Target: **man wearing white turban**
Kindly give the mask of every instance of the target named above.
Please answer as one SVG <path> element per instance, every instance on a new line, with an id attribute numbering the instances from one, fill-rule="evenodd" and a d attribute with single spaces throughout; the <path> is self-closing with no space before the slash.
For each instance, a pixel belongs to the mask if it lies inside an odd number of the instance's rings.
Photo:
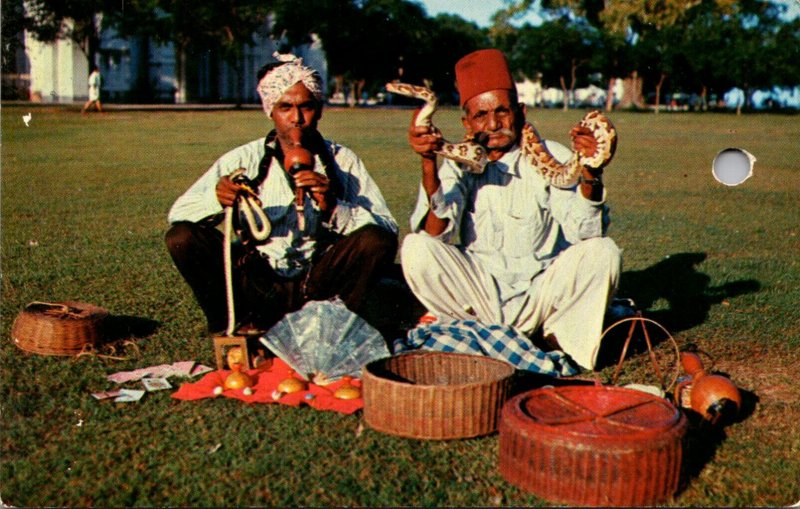
<path id="1" fill-rule="evenodd" d="M 248 232 L 247 222 L 235 215 L 240 239 L 230 247 L 235 310 L 240 333 L 267 329 L 286 313 L 300 308 L 306 301 L 327 299 L 338 295 L 352 311 L 358 312 L 366 291 L 378 280 L 383 270 L 392 264 L 397 250 L 397 225 L 381 193 L 360 159 L 350 149 L 322 137 L 317 128 L 322 112 L 324 99 L 319 74 L 293 55 L 275 55 L 278 61 L 261 67 L 257 89 L 265 112 L 275 126 L 267 136 L 238 147 L 220 157 L 172 206 L 168 219 L 172 225 L 166 235 L 167 247 L 179 271 L 188 283 L 207 319 L 210 332 L 225 330 L 227 308 L 223 251 L 224 237 L 216 227 L 226 207 L 236 207 L 239 197 L 245 194 L 254 198 L 268 220 L 272 230 L 266 239 Z M 297 151 L 306 155 L 303 164 L 284 164 Z"/>

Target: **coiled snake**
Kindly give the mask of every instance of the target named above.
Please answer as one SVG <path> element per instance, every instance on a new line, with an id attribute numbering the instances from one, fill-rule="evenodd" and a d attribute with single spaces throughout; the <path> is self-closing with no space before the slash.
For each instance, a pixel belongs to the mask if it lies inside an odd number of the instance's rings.
<path id="1" fill-rule="evenodd" d="M 597 149 L 591 157 L 576 153 L 565 163 L 560 163 L 547 149 L 539 134 L 531 123 L 525 122 L 521 135 L 522 154 L 540 173 L 551 185 L 561 188 L 569 188 L 576 184 L 584 166 L 600 168 L 609 163 L 615 152 L 617 139 L 616 130 L 608 118 L 598 111 L 589 111 L 577 125 L 589 129 L 597 142 Z M 437 153 L 462 165 L 463 170 L 473 173 L 482 173 L 488 161 L 486 150 L 479 144 L 469 138 L 459 143 L 453 143 L 445 140 L 441 148 Z M 438 106 L 437 97 L 433 91 L 425 87 L 398 82 L 386 83 L 386 89 L 390 92 L 426 101 L 416 118 L 415 125 L 432 127 L 432 117 Z"/>
<path id="2" fill-rule="evenodd" d="M 226 336 L 233 336 L 236 324 L 234 306 L 234 294 L 232 278 L 232 269 L 231 246 L 234 234 L 233 217 L 237 208 L 243 215 L 251 235 L 256 241 L 265 241 L 271 233 L 271 223 L 262 208 L 261 203 L 255 191 L 245 184 L 241 178 L 245 172 L 244 168 L 239 168 L 230 175 L 231 180 L 240 185 L 242 191 L 237 197 L 233 205 L 225 207 L 225 215 L 223 229 L 224 240 L 223 247 L 223 263 L 225 275 L 226 299 L 228 314 L 228 325 L 226 329 Z"/>

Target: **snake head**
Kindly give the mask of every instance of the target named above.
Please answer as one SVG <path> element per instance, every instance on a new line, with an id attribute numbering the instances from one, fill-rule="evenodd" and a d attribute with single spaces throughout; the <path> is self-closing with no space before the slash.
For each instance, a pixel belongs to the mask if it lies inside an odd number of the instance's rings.
<path id="1" fill-rule="evenodd" d="M 245 175 L 244 172 L 238 172 L 238 171 L 231 175 L 231 181 L 239 186 L 240 190 L 254 197 L 257 197 L 257 193 L 253 190 L 257 187 L 254 182 Z"/>
<path id="2" fill-rule="evenodd" d="M 464 141 L 474 143 L 483 147 L 485 146 L 489 139 L 489 134 L 485 132 L 481 131 L 482 132 L 471 133 L 467 133 L 464 138 Z"/>

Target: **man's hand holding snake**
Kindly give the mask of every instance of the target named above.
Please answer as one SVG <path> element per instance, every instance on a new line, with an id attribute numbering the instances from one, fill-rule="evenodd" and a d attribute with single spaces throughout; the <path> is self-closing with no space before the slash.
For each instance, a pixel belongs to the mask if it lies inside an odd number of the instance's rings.
<path id="1" fill-rule="evenodd" d="M 594 156 L 598 149 L 598 142 L 591 130 L 585 127 L 579 125 L 572 128 L 570 135 L 572 139 L 572 148 L 574 152 L 585 158 L 590 158 Z M 602 174 L 602 168 L 597 168 L 586 166 L 584 168 L 593 176 Z"/>
<path id="2" fill-rule="evenodd" d="M 431 125 L 416 125 L 416 119 L 421 110 L 417 110 L 412 120 L 408 133 L 408 139 L 412 149 L 422 157 L 426 159 L 436 160 L 436 151 L 441 149 L 443 142 L 443 138 L 441 132 L 435 127 Z"/>
<path id="3" fill-rule="evenodd" d="M 219 180 L 216 186 L 216 195 L 219 202 L 223 207 L 229 207 L 233 206 L 237 196 L 244 192 L 245 194 L 250 192 L 243 186 L 234 182 L 229 176 L 222 176 Z"/>

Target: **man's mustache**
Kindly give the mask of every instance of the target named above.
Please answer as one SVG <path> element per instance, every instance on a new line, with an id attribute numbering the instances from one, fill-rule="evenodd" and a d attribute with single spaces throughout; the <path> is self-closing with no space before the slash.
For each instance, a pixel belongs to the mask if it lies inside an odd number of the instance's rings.
<path id="1" fill-rule="evenodd" d="M 511 129 L 502 128 L 495 131 L 490 132 L 482 131 L 476 133 L 472 136 L 472 140 L 480 145 L 485 146 L 488 142 L 491 135 L 503 135 L 508 137 L 513 138 L 515 134 Z"/>

